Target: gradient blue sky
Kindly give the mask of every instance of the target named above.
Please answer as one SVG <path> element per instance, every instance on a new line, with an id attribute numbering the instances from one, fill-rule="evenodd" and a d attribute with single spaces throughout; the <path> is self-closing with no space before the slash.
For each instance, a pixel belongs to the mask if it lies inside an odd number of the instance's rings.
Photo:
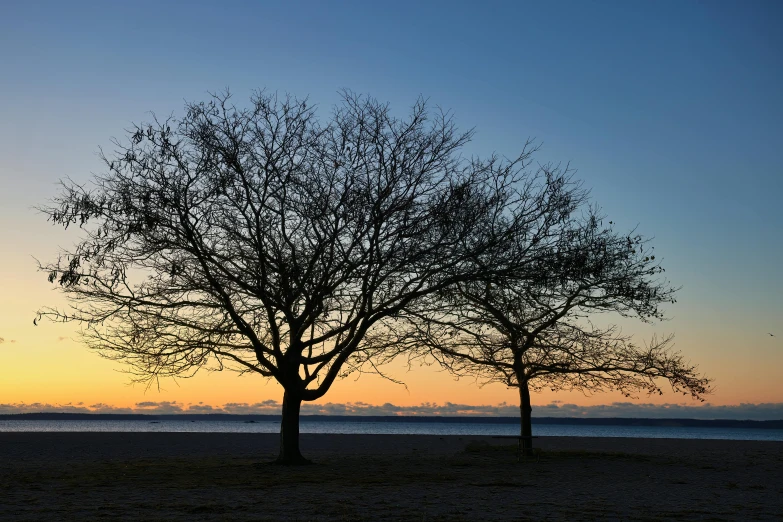
<path id="1" fill-rule="evenodd" d="M 52 324 L 32 331 L 31 317 L 39 306 L 57 301 L 30 257 L 52 258 L 58 244 L 67 245 L 70 238 L 53 229 L 32 209 L 56 193 L 55 180 L 66 175 L 82 181 L 101 168 L 95 151 L 151 112 L 180 114 L 184 100 L 203 100 L 209 92 L 230 86 L 240 104 L 258 87 L 310 97 L 326 114 L 344 86 L 389 102 L 402 115 L 420 94 L 454 113 L 460 126 L 478 131 L 467 153 L 514 155 L 529 135 L 544 143 L 538 160 L 569 161 L 613 220 L 651 236 L 671 280 L 682 287 L 678 303 L 667 310 L 671 320 L 653 328 L 628 324 L 625 331 L 677 333 L 677 346 L 717 381 L 713 403 L 783 402 L 783 385 L 778 373 L 783 364 L 783 223 L 781 151 L 783 147 L 783 3 L 703 1 L 549 2 L 25 2 L 6 0 L 0 4 L 0 336 L 0 402 L 81 401 L 88 392 L 67 379 L 84 380 L 111 367 L 74 343 L 56 341 L 70 333 Z M 406 396 L 411 403 L 448 400 L 428 386 L 429 374 L 419 372 Z M 474 396 L 484 402 L 514 401 L 513 393 L 489 387 Z M 132 404 L 141 400 L 141 391 L 128 391 L 115 401 Z M 125 378 L 111 372 L 97 381 L 111 387 Z M 349 401 L 352 388 L 341 384 L 342 395 L 325 399 Z M 68 363 L 77 377 L 53 377 Z M 612 397 L 568 400 L 593 404 L 616 399 Z M 278 390 L 269 386 L 262 399 L 278 399 Z"/>

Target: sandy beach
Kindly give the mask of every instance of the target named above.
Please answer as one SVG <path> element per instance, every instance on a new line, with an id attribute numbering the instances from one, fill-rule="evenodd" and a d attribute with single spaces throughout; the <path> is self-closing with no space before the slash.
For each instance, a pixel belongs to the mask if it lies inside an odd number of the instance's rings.
<path id="1" fill-rule="evenodd" d="M 302 434 L 302 451 L 315 465 L 289 468 L 265 464 L 276 456 L 277 436 L 266 434 L 142 433 L 0 433 L 0 520 L 379 520 L 783 520 L 783 442 L 549 437 L 537 439 L 541 458 L 517 461 L 513 441 L 488 437 Z"/>

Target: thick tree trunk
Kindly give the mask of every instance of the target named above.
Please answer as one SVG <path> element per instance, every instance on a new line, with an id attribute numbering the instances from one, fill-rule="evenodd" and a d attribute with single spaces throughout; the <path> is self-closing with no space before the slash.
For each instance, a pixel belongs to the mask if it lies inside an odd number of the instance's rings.
<path id="1" fill-rule="evenodd" d="M 307 464 L 311 463 L 301 455 L 299 447 L 299 432 L 300 410 L 302 401 L 300 397 L 287 391 L 284 394 L 282 410 L 282 416 L 280 432 L 280 448 L 278 458 L 276 462 L 280 464 Z"/>
<path id="2" fill-rule="evenodd" d="M 520 408 L 521 419 L 520 426 L 520 430 L 522 454 L 528 456 L 533 455 L 532 432 L 532 410 L 530 394 L 527 380 L 523 378 L 519 380 Z"/>

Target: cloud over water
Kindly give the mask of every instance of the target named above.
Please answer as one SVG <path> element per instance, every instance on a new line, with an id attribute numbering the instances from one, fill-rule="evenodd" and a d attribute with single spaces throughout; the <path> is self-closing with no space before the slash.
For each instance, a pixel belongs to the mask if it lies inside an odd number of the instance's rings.
<path id="1" fill-rule="evenodd" d="M 606 405 L 582 406 L 574 404 L 553 403 L 534 406 L 533 417 L 634 418 L 682 418 L 705 419 L 773 420 L 783 419 L 783 403 L 771 403 L 727 405 L 715 405 L 707 404 L 696 406 L 676 404 L 642 404 L 627 402 L 617 402 Z M 10 414 L 48 412 L 82 413 L 151 414 L 257 414 L 280 415 L 281 405 L 278 401 L 267 400 L 259 403 L 228 403 L 218 406 L 201 403 L 183 403 L 175 401 L 146 401 L 137 403 L 131 407 L 118 407 L 101 403 L 88 405 L 83 403 L 54 404 L 46 403 L 20 403 L 0 404 L 0 414 Z M 400 406 L 389 403 L 375 405 L 361 402 L 343 403 L 303 403 L 302 415 L 355 415 L 400 416 L 519 416 L 518 405 L 505 403 L 497 405 L 470 405 L 450 403 L 424 403 L 417 406 Z"/>

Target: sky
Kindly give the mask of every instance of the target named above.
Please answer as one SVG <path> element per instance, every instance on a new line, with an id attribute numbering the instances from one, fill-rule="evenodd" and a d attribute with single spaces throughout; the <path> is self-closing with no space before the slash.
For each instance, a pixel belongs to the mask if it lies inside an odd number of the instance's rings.
<path id="1" fill-rule="evenodd" d="M 650 326 L 624 320 L 623 329 L 642 340 L 654 334 L 675 333 L 676 347 L 716 382 L 707 407 L 747 418 L 780 418 L 783 399 L 783 278 L 780 268 L 783 257 L 783 172 L 779 152 L 783 139 L 783 4 L 775 1 L 537 2 L 95 2 L 34 2 L 6 0 L 0 4 L 0 380 L 0 410 L 65 409 L 226 408 L 236 405 L 273 405 L 282 398 L 282 388 L 259 377 L 210 372 L 150 389 L 131 384 L 121 365 L 103 359 L 80 344 L 73 325 L 31 323 L 39 307 L 64 304 L 57 291 L 36 268 L 35 259 L 50 260 L 77 237 L 52 226 L 36 209 L 57 194 L 57 180 L 66 177 L 85 182 L 102 169 L 96 152 L 134 123 L 148 120 L 151 113 L 180 116 L 184 102 L 205 100 L 210 92 L 230 88 L 239 104 L 257 89 L 311 97 L 325 119 L 343 87 L 384 100 L 402 117 L 419 96 L 452 111 L 461 129 L 475 128 L 475 138 L 464 150 L 469 154 L 514 156 L 530 136 L 543 146 L 536 160 L 570 163 L 595 200 L 619 226 L 650 236 L 672 283 L 680 288 L 678 302 L 665 309 L 670 320 Z M 369 376 L 337 382 L 316 408 L 390 408 L 403 413 L 417 410 L 500 412 L 516 403 L 517 392 L 500 385 L 479 386 L 468 377 L 458 381 L 432 367 L 408 369 L 402 364 L 389 368 L 407 387 Z M 614 412 L 621 415 L 688 410 L 696 405 L 678 394 L 630 399 L 614 394 L 541 393 L 533 397 L 534 411 Z"/>

